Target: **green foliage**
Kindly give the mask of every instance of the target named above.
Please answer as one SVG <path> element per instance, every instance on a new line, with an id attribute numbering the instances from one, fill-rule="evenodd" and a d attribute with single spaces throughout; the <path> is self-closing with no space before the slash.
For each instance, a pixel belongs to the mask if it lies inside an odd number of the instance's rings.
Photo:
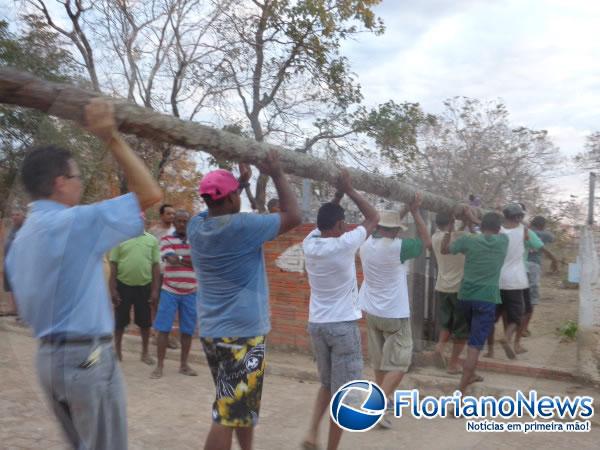
<path id="1" fill-rule="evenodd" d="M 569 320 L 561 325 L 559 329 L 558 328 L 559 335 L 563 337 L 571 340 L 576 338 L 578 330 L 578 323 L 572 320 Z"/>
<path id="2" fill-rule="evenodd" d="M 85 179 L 91 180 L 91 175 L 95 174 L 98 180 L 98 166 L 103 157 L 97 141 L 77 127 L 37 111 L 16 107 L 0 105 L 0 211 L 5 211 L 8 202 L 13 201 L 12 194 L 21 195 L 17 186 L 17 174 L 26 150 L 30 146 L 44 144 L 54 144 L 74 149 Z M 26 28 L 19 34 L 10 33 L 7 22 L 0 21 L 0 66 L 10 66 L 25 70 L 52 81 L 76 83 L 81 81 L 80 73 L 70 53 L 63 49 L 57 34 L 50 31 L 47 26 L 31 15 L 24 17 Z M 95 198 L 104 193 L 105 186 L 87 182 L 84 195 L 89 198 Z M 24 203 L 24 199 L 18 199 L 18 203 Z"/>
<path id="3" fill-rule="evenodd" d="M 435 125 L 435 116 L 424 113 L 418 103 L 406 103 L 398 104 L 391 100 L 367 112 L 364 108 L 355 115 L 356 119 L 355 126 L 358 131 L 363 132 L 368 136 L 373 139 L 382 157 L 394 164 L 413 160 L 418 150 L 417 143 L 418 130 L 425 124 Z"/>
<path id="4" fill-rule="evenodd" d="M 58 35 L 50 30 L 48 26 L 37 17 L 32 15 L 23 16 L 26 31 L 18 35 L 9 32 L 7 22 L 0 20 L 0 66 L 10 66 L 30 72 L 50 81 L 62 82 L 67 81 L 72 81 L 80 77 L 81 72 L 70 52 L 64 49 Z"/>

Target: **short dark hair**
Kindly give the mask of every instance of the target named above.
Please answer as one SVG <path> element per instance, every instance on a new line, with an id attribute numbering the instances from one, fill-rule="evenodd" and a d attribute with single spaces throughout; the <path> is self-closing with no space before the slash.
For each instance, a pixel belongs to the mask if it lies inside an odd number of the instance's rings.
<path id="1" fill-rule="evenodd" d="M 329 202 L 322 205 L 319 210 L 317 216 L 317 225 L 320 231 L 326 231 L 332 229 L 336 224 L 338 222 L 345 219 L 345 211 L 340 205 L 336 203 Z"/>
<path id="2" fill-rule="evenodd" d="M 451 219 L 451 215 L 449 213 L 445 212 L 441 212 L 436 215 L 435 222 L 438 227 L 444 227 L 450 224 Z"/>
<path id="3" fill-rule="evenodd" d="M 279 199 L 277 198 L 271 198 L 267 204 L 267 208 L 269 209 L 274 206 L 279 205 Z"/>
<path id="4" fill-rule="evenodd" d="M 167 208 L 174 208 L 173 205 L 164 203 L 166 204 L 161 205 L 159 210 L 159 214 L 162 216 Z"/>
<path id="5" fill-rule="evenodd" d="M 189 217 L 191 216 L 190 212 L 184 209 L 178 209 L 177 211 L 176 209 L 175 215 L 176 217 L 182 215 L 187 215 Z"/>
<path id="6" fill-rule="evenodd" d="M 480 227 L 482 231 L 491 231 L 497 233 L 501 229 L 502 221 L 502 217 L 500 214 L 493 212 L 488 212 L 483 216 Z"/>
<path id="7" fill-rule="evenodd" d="M 219 207 L 221 207 L 225 202 L 226 197 L 216 200 L 212 199 L 212 197 L 208 194 L 204 194 L 206 195 L 201 195 L 202 198 L 206 204 L 209 209 Z"/>
<path id="8" fill-rule="evenodd" d="M 35 199 L 40 198 L 47 198 L 51 196 L 53 192 L 55 179 L 60 176 L 70 175 L 70 170 L 69 161 L 73 159 L 72 153 L 68 150 L 64 148 L 52 145 L 46 145 L 32 148 L 26 153 L 21 170 L 21 178 L 25 188 L 29 195 Z"/>
<path id="9" fill-rule="evenodd" d="M 532 219 L 531 224 L 532 226 L 539 229 L 543 229 L 546 225 L 546 219 L 542 216 L 536 216 Z"/>

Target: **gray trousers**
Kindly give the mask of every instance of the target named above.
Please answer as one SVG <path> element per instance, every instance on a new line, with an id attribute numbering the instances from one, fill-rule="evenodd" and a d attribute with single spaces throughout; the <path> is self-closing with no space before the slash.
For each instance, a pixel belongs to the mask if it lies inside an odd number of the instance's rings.
<path id="1" fill-rule="evenodd" d="M 51 407 L 72 447 L 78 450 L 104 449 L 119 450 L 127 448 L 126 396 L 122 374 L 111 342 L 95 346 L 91 344 L 41 344 L 38 351 L 37 364 L 39 380 Z M 80 364 L 87 360 L 94 348 L 98 348 L 100 352 L 98 361 L 88 368 L 79 368 Z"/>

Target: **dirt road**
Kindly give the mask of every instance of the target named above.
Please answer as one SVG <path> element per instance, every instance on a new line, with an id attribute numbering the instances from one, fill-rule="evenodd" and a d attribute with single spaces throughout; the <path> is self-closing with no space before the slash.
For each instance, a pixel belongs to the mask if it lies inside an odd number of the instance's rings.
<path id="1" fill-rule="evenodd" d="M 198 366 L 200 377 L 186 377 L 178 374 L 176 361 L 167 360 L 165 377 L 160 380 L 149 380 L 150 369 L 139 361 L 137 354 L 126 353 L 123 365 L 127 386 L 130 449 L 201 449 L 210 423 L 210 408 L 213 398 L 213 385 L 206 366 Z M 591 432 L 566 434 L 548 433 L 469 433 L 465 431 L 466 420 L 447 419 L 421 420 L 410 418 L 394 419 L 392 430 L 375 430 L 365 433 L 346 434 L 343 438 L 341 449 L 485 449 L 542 448 L 546 449 L 596 448 L 600 438 L 600 426 L 592 426 Z M 53 417 L 42 400 L 33 367 L 36 344 L 33 339 L 13 331 L 3 330 L 0 323 L 0 448 L 7 449 L 41 448 L 48 450 L 66 448 Z M 272 450 L 287 449 L 298 449 L 308 423 L 317 384 L 313 382 L 304 382 L 281 376 L 267 375 L 260 424 L 256 431 L 255 448 Z"/>

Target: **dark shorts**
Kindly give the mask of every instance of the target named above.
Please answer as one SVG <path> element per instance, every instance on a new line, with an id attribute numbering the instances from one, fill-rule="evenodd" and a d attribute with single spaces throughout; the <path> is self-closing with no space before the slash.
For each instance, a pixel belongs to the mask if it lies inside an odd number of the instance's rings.
<path id="1" fill-rule="evenodd" d="M 6 270 L 6 267 L 4 267 L 3 278 L 3 287 L 5 292 L 12 292 L 12 288 L 10 284 Z"/>
<path id="2" fill-rule="evenodd" d="M 457 297 L 457 293 L 448 293 L 435 291 L 436 298 L 439 306 L 439 323 L 442 328 L 449 331 L 456 339 L 466 339 L 469 335 L 469 328 L 464 316 Z"/>
<path id="3" fill-rule="evenodd" d="M 502 303 L 498 306 L 500 315 L 504 312 L 506 315 L 508 325 L 512 323 L 520 325 L 524 312 L 524 291 L 522 290 L 500 290 Z"/>
<path id="4" fill-rule="evenodd" d="M 212 409 L 212 417 L 214 422 L 229 427 L 254 427 L 257 423 L 259 415 L 265 365 L 265 335 L 246 338 L 201 338 L 202 345 L 207 359 L 216 388 L 216 396 Z"/>
<path id="5" fill-rule="evenodd" d="M 124 329 L 130 322 L 130 314 L 132 305 L 134 309 L 134 323 L 141 328 L 150 328 L 152 324 L 151 317 L 151 307 L 150 302 L 151 284 L 143 286 L 129 286 L 117 281 L 117 290 L 121 299 L 121 303 L 115 309 L 115 329 Z"/>
<path id="6" fill-rule="evenodd" d="M 479 350 L 482 349 L 495 324 L 496 308 L 496 304 L 489 302 L 474 300 L 460 300 L 460 304 L 462 308 L 465 319 L 469 327 L 469 332 L 468 345 Z"/>
<path id="7" fill-rule="evenodd" d="M 533 307 L 531 299 L 531 292 L 529 288 L 524 290 L 523 289 L 524 309 L 525 314 L 529 314 L 533 312 Z"/>

